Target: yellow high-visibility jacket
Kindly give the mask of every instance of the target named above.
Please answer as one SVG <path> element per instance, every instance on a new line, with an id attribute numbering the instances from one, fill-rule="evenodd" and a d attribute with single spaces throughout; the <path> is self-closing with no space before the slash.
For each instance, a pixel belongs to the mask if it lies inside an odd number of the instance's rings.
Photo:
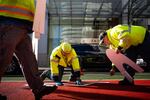
<path id="1" fill-rule="evenodd" d="M 130 30 L 128 25 L 118 25 L 116 26 L 111 29 L 107 30 L 107 34 L 108 38 L 111 43 L 111 46 L 110 47 L 114 49 L 120 47 L 118 46 L 123 47 L 124 50 L 128 49 L 131 45 L 133 46 L 137 46 L 137 45 L 142 43 L 145 37 L 146 32 L 146 28 L 145 28 L 141 26 L 137 26 L 131 25 L 131 26 Z"/>
<path id="2" fill-rule="evenodd" d="M 35 1 L 33 0 L 0 0 L 0 16 L 2 16 L 15 18 L 31 21 L 33 21 L 35 8 Z"/>
<path id="3" fill-rule="evenodd" d="M 50 64 L 51 72 L 53 76 L 57 76 L 59 74 L 58 65 L 60 65 L 64 67 L 71 66 L 72 66 L 73 70 L 76 71 L 80 71 L 79 59 L 78 58 L 76 53 L 74 49 L 72 47 L 71 53 L 70 53 L 67 55 L 66 56 L 62 55 L 62 52 L 61 45 L 57 47 L 52 51 L 50 58 Z"/>

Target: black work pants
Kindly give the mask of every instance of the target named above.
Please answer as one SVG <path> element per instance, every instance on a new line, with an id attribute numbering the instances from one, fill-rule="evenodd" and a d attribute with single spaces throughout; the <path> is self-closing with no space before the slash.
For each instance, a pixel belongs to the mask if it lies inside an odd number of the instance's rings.
<path id="1" fill-rule="evenodd" d="M 38 74 L 38 67 L 36 59 L 34 54 L 32 50 L 32 43 L 31 39 L 28 35 L 28 31 L 25 25 L 20 23 L 18 23 L 11 21 L 2 21 L 1 19 L 0 26 L 0 81 L 2 77 L 8 66 L 11 62 L 13 55 L 13 53 L 15 53 L 19 59 L 20 62 L 22 66 L 22 70 L 27 82 L 28 83 L 30 88 L 34 90 L 35 89 L 39 89 L 43 86 L 43 82 L 40 78 Z"/>
<path id="2" fill-rule="evenodd" d="M 53 76 L 51 73 L 50 68 L 49 70 L 45 70 L 41 75 L 41 77 L 44 81 L 45 78 L 49 78 L 49 79 L 54 81 L 55 82 L 61 82 L 62 80 L 63 75 L 64 73 L 64 69 L 65 67 L 58 65 L 59 72 L 57 76 Z M 80 71 L 76 71 L 76 73 L 73 69 L 72 66 L 68 66 L 70 69 L 71 67 L 71 74 L 70 78 L 72 78 L 76 80 L 78 78 L 80 78 Z"/>
<path id="3" fill-rule="evenodd" d="M 136 62 L 136 61 L 139 55 L 140 56 L 145 60 L 143 61 L 146 61 L 149 66 L 150 58 L 150 35 L 148 31 L 147 30 L 145 37 L 145 38 L 142 44 L 140 44 L 137 46 L 132 46 L 128 49 L 126 50 L 125 55 L 133 61 Z M 131 67 L 127 65 L 124 66 L 129 74 L 134 78 L 135 72 L 135 70 Z M 124 80 L 127 80 L 125 77 Z"/>

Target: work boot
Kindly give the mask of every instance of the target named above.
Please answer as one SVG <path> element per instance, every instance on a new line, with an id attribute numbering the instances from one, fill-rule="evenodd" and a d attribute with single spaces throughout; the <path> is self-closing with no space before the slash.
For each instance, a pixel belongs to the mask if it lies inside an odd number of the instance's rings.
<path id="1" fill-rule="evenodd" d="M 76 85 L 83 85 L 82 81 L 80 80 L 82 79 L 77 79 L 75 82 Z"/>
<path id="2" fill-rule="evenodd" d="M 3 95 L 0 94 L 0 100 L 7 100 L 7 97 Z"/>
<path id="3" fill-rule="evenodd" d="M 58 86 L 62 86 L 65 85 L 61 82 L 55 82 L 55 85 Z"/>
<path id="4" fill-rule="evenodd" d="M 119 85 L 123 85 L 132 86 L 134 85 L 134 81 L 132 82 L 127 81 L 125 80 L 121 80 L 120 82 L 119 80 Z"/>
<path id="5" fill-rule="evenodd" d="M 42 88 L 38 90 L 33 90 L 32 92 L 34 93 L 35 99 L 36 100 L 41 100 L 44 95 L 47 95 L 53 92 L 57 89 L 57 86 L 53 85 L 55 86 L 42 86 Z"/>

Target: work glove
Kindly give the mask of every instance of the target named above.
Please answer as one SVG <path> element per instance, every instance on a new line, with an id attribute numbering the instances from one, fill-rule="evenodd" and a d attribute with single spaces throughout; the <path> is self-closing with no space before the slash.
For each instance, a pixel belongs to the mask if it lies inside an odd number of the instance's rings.
<path id="1" fill-rule="evenodd" d="M 115 51 L 118 55 L 118 53 L 122 53 L 123 51 L 123 47 L 119 46 L 119 47 L 115 49 Z"/>
<path id="2" fill-rule="evenodd" d="M 112 67 L 110 71 L 110 76 L 116 75 L 115 74 L 115 66 L 116 65 L 112 64 Z"/>
<path id="3" fill-rule="evenodd" d="M 113 67 L 110 71 L 110 75 L 112 76 L 115 75 L 115 69 Z"/>
<path id="4" fill-rule="evenodd" d="M 65 85 L 61 82 L 55 82 L 55 85 L 58 86 L 62 86 Z"/>

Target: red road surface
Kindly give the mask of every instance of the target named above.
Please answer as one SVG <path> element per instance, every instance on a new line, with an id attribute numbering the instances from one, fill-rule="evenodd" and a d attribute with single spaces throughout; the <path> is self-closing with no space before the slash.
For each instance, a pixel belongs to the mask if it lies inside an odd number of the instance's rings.
<path id="1" fill-rule="evenodd" d="M 94 81 L 84 81 L 85 84 L 90 84 L 86 86 L 81 87 L 83 86 L 78 87 L 71 83 L 63 83 L 66 85 L 62 86 L 59 86 L 57 90 L 53 93 L 45 96 L 41 99 L 44 100 L 150 100 L 150 80 L 135 80 L 135 86 L 122 86 L 117 84 L 118 80 L 110 80 L 100 81 L 96 81 L 92 80 Z M 2 82 L 0 85 L 0 93 L 4 95 L 7 95 L 8 99 L 9 100 L 34 100 L 33 94 L 32 93 L 30 89 L 25 87 L 26 82 Z M 45 83 L 52 84 L 54 83 L 47 82 Z"/>

